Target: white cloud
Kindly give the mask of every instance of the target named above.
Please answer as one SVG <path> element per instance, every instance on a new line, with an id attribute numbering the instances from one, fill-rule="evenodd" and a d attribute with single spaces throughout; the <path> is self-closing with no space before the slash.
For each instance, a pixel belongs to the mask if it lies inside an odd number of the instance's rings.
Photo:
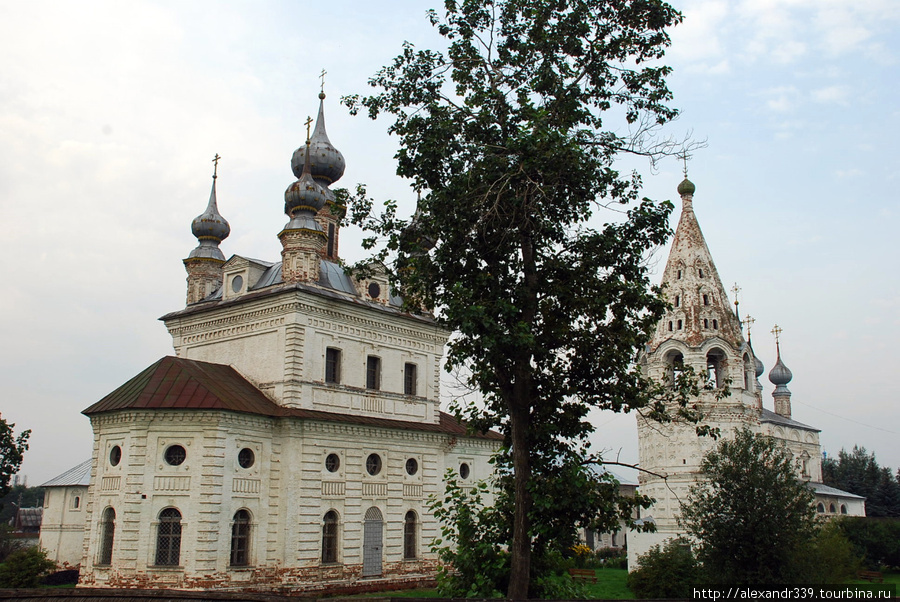
<path id="1" fill-rule="evenodd" d="M 762 92 L 763 96 L 768 98 L 765 102 L 765 106 L 770 110 L 777 112 L 786 112 L 792 110 L 796 105 L 799 98 L 800 94 L 797 88 L 793 86 L 782 86 L 769 89 Z"/>
<path id="2" fill-rule="evenodd" d="M 722 34 L 726 32 L 726 24 L 729 13 L 729 3 L 723 0 L 705 0 L 688 5 L 683 11 L 685 21 L 672 31 L 673 43 L 669 55 L 693 68 L 696 64 L 704 65 L 704 71 L 709 72 L 705 66 L 710 64 L 721 65 L 725 60 L 726 50 L 721 39 Z"/>
<path id="3" fill-rule="evenodd" d="M 811 96 L 814 101 L 821 103 L 826 103 L 844 105 L 848 105 L 848 98 L 851 92 L 848 87 L 839 85 L 834 85 L 810 91 Z"/>
<path id="4" fill-rule="evenodd" d="M 857 168 L 852 168 L 845 170 L 836 170 L 835 175 L 839 178 L 851 178 L 860 176 L 865 175 L 863 171 Z"/>

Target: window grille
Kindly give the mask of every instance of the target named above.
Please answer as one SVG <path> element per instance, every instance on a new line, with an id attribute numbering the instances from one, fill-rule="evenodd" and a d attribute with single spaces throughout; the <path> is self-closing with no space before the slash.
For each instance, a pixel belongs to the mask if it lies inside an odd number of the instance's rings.
<path id="1" fill-rule="evenodd" d="M 180 512 L 174 508 L 167 508 L 160 513 L 157 534 L 156 566 L 178 566 L 180 561 L 180 549 L 182 529 Z"/>
<path id="2" fill-rule="evenodd" d="M 247 566 L 249 563 L 250 523 L 250 516 L 248 511 L 244 510 L 240 510 L 234 515 L 232 527 L 231 550 L 230 562 L 231 566 Z"/>

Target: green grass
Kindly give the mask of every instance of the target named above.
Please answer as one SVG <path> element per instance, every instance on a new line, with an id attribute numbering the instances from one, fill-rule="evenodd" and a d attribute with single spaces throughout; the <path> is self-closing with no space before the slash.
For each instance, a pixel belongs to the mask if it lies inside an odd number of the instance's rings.
<path id="1" fill-rule="evenodd" d="M 635 599 L 634 595 L 627 587 L 626 582 L 628 573 L 626 569 L 602 568 L 596 570 L 597 584 L 587 584 L 590 597 L 597 599 Z"/>

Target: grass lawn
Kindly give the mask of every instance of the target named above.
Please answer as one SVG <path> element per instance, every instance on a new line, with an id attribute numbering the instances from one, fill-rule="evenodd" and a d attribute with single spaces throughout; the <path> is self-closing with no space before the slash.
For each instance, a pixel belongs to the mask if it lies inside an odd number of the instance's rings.
<path id="1" fill-rule="evenodd" d="M 603 599 L 635 599 L 634 594 L 627 588 L 626 581 L 628 573 L 626 569 L 602 568 L 596 570 L 597 584 L 588 584 L 590 598 Z"/>

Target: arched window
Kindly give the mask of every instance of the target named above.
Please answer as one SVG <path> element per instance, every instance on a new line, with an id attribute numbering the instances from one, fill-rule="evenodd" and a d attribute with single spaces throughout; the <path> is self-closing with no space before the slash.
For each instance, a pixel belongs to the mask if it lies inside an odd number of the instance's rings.
<path id="1" fill-rule="evenodd" d="M 107 507 L 104 511 L 101 519 L 100 528 L 100 547 L 98 559 L 98 564 L 103 565 L 107 565 L 111 564 L 113 547 L 116 515 L 113 507 Z"/>
<path id="2" fill-rule="evenodd" d="M 841 514 L 844 515 L 848 514 L 847 506 L 845 504 L 841 504 L 840 509 Z"/>
<path id="3" fill-rule="evenodd" d="M 242 509 L 236 512 L 233 518 L 232 531 L 230 561 L 231 566 L 249 566 L 249 555 L 250 533 L 251 526 L 250 515 L 247 510 Z"/>
<path id="4" fill-rule="evenodd" d="M 723 352 L 717 349 L 712 349 L 707 355 L 707 379 L 709 384 L 717 388 L 722 387 L 724 383 L 724 367 L 725 357 Z"/>
<path id="5" fill-rule="evenodd" d="M 156 566 L 178 566 L 180 561 L 180 549 L 182 528 L 180 512 L 174 508 L 166 508 L 160 512 L 157 533 Z"/>
<path id="6" fill-rule="evenodd" d="M 836 513 L 836 508 L 833 502 L 829 506 L 829 513 Z"/>
<path id="7" fill-rule="evenodd" d="M 338 558 L 338 514 L 333 510 L 326 513 L 323 520 L 322 551 L 322 563 L 336 563 Z"/>
<path id="8" fill-rule="evenodd" d="M 417 556 L 417 516 L 415 512 L 411 510 L 406 513 L 404 521 L 404 559 L 415 559 Z"/>
<path id="9" fill-rule="evenodd" d="M 756 388 L 753 386 L 755 377 L 755 367 L 751 362 L 749 354 L 745 353 L 743 357 L 744 389 L 748 391 L 752 391 Z"/>
<path id="10" fill-rule="evenodd" d="M 820 503 L 817 504 L 817 512 L 820 513 L 825 513 L 825 508 L 824 504 L 820 502 Z"/>
<path id="11" fill-rule="evenodd" d="M 667 376 L 670 386 L 675 386 L 680 375 L 684 369 L 684 360 L 683 356 L 680 352 L 674 351 L 665 356 L 668 366 L 668 372 Z"/>

